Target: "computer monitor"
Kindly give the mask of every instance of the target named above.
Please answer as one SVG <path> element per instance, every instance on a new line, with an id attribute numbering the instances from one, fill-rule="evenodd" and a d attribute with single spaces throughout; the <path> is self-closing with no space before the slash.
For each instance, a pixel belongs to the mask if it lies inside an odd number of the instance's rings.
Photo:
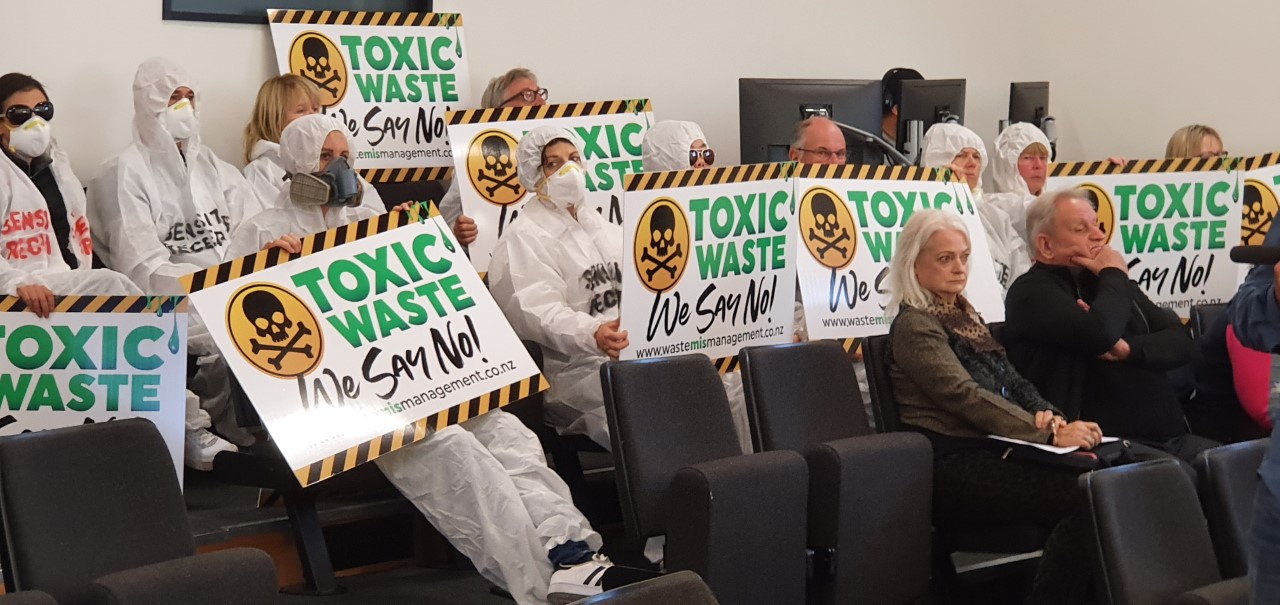
<path id="1" fill-rule="evenodd" d="M 881 124 L 881 84 L 878 80 L 811 79 L 773 79 L 741 78 L 739 85 L 741 163 L 746 164 L 788 160 L 788 153 L 796 123 L 811 116 L 823 116 L 872 133 L 879 133 Z M 850 162 L 860 162 L 876 156 L 874 163 L 880 163 L 883 156 L 864 150 L 865 143 L 845 135 Z"/>
<path id="2" fill-rule="evenodd" d="M 1011 82 L 1009 106 L 1009 123 L 1013 124 L 1021 122 L 1032 124 L 1039 128 L 1043 127 L 1042 120 L 1049 115 L 1048 111 L 1049 103 L 1049 82 Z"/>
<path id="3" fill-rule="evenodd" d="M 963 124 L 964 118 L 966 79 L 951 79 L 949 80 L 910 80 L 902 82 L 902 96 L 900 101 L 896 144 L 899 150 L 905 150 L 904 146 L 908 133 L 907 123 L 916 120 L 923 122 L 923 131 L 926 132 L 934 124 L 954 119 L 958 123 Z"/>

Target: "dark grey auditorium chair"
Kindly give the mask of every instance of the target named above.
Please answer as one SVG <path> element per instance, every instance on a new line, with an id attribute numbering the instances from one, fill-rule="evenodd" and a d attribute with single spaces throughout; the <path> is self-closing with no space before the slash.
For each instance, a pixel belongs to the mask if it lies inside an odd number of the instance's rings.
<path id="1" fill-rule="evenodd" d="M 817 558 L 810 602 L 829 603 L 869 602 L 882 603 L 910 603 L 929 598 L 931 554 L 932 452 L 927 438 L 913 433 L 871 434 L 858 386 L 844 348 L 834 341 L 816 341 L 807 343 L 747 348 L 740 352 L 746 401 L 758 451 L 791 450 L 805 455 L 809 468 L 809 546 L 828 560 Z"/>
<path id="2" fill-rule="evenodd" d="M 1263 439 L 1217 447 L 1202 452 L 1195 464 L 1201 484 L 1199 492 L 1222 576 L 1226 578 L 1240 577 L 1247 573 L 1247 547 L 1254 502 L 1259 481 L 1257 473 L 1270 440 Z"/>
<path id="3" fill-rule="evenodd" d="M 577 601 L 572 605 L 720 605 L 704 581 L 693 571 L 678 571 L 672 573 L 605 592 L 583 600 Z"/>
<path id="4" fill-rule="evenodd" d="M 1210 304 L 1193 305 L 1189 311 L 1189 316 L 1188 327 L 1193 338 L 1200 338 L 1219 316 L 1226 312 L 1227 303 L 1216 303 Z"/>
<path id="5" fill-rule="evenodd" d="M 0 605 L 57 605 L 57 601 L 49 594 L 41 591 L 25 591 L 1 596 L 0 597 Z"/>
<path id="6" fill-rule="evenodd" d="M 742 455 L 722 381 L 709 359 L 700 354 L 649 360 L 609 362 L 602 367 L 601 374 L 623 516 L 628 533 L 635 539 L 666 535 L 665 562 L 667 570 L 693 570 L 702 576 L 722 604 L 729 605 L 765 603 L 800 603 L 804 602 L 807 553 L 805 541 L 808 476 L 804 458 L 789 450 Z"/>
<path id="7" fill-rule="evenodd" d="M 1169 603 L 1211 603 L 1217 605 L 1245 605 L 1248 601 L 1248 588 L 1244 577 L 1222 582 L 1206 522 L 1190 478 L 1174 460 L 1163 459 L 1090 472 L 1079 477 L 1087 512 L 1092 517 L 1095 533 L 1102 603 L 1110 605 L 1163 605 Z"/>
<path id="8" fill-rule="evenodd" d="M 145 419 L 131 419 L 0 437 L 0 518 L 4 532 L 3 573 L 7 591 L 43 590 L 62 603 L 144 603 L 157 601 L 113 600 L 92 582 L 99 580 L 120 590 L 131 580 L 145 580 L 147 591 L 193 605 L 220 603 L 264 603 L 276 599 L 276 571 L 268 555 L 255 549 L 234 549 L 198 556 L 170 453 L 156 427 Z"/>

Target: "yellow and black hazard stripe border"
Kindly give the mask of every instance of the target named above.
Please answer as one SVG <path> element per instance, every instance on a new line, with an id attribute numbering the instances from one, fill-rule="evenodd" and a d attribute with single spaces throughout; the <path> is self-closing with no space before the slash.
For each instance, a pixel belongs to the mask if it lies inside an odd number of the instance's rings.
<path id="1" fill-rule="evenodd" d="M 1246 158 L 1244 161 L 1244 166 L 1246 170 L 1253 170 L 1272 166 L 1280 163 L 1280 152 L 1272 152 L 1267 154 Z"/>
<path id="2" fill-rule="evenodd" d="M 430 433 L 487 413 L 546 390 L 550 385 L 542 374 L 535 375 L 414 422 L 403 427 L 303 467 L 294 469 L 295 475 L 302 486 L 308 486 L 376 459 L 380 456 L 418 442 L 426 438 Z"/>
<path id="3" fill-rule="evenodd" d="M 653 107 L 648 99 L 635 99 L 559 104 L 536 106 L 466 110 L 448 112 L 445 117 L 450 126 L 467 125 L 527 120 L 622 114 L 631 114 L 651 112 Z"/>
<path id="4" fill-rule="evenodd" d="M 452 178 L 454 169 L 450 167 L 420 167 L 414 168 L 362 169 L 357 171 L 368 183 L 377 184 L 440 180 Z"/>
<path id="5" fill-rule="evenodd" d="M 1234 169 L 1240 165 L 1240 158 L 1177 158 L 1171 159 L 1137 160 L 1130 161 L 1123 165 L 1117 165 L 1109 161 L 1062 163 L 1052 164 L 1049 173 L 1050 178 L 1060 177 L 1097 176 L 1119 174 L 1138 174 L 1180 172 L 1196 172 Z"/>
<path id="6" fill-rule="evenodd" d="M 427 216 L 432 218 L 440 214 L 434 204 L 420 203 L 407 212 L 394 211 L 306 237 L 301 240 L 301 253 L 295 255 L 273 248 L 198 271 L 181 279 L 190 294 L 275 266 L 387 231 L 422 220 L 421 209 L 425 206 L 429 207 Z"/>
<path id="7" fill-rule="evenodd" d="M 187 297 L 179 296 L 61 296 L 56 298 L 54 313 L 150 313 L 187 312 Z M 26 304 L 16 296 L 0 296 L 0 312 L 21 312 L 27 309 Z"/>
<path id="8" fill-rule="evenodd" d="M 859 180 L 929 181 L 938 181 L 943 182 L 951 180 L 951 171 L 945 169 L 908 166 L 869 165 L 859 164 L 832 165 L 803 164 L 799 166 L 794 176 L 798 178 Z"/>
<path id="9" fill-rule="evenodd" d="M 650 190 L 760 181 L 791 178 L 798 165 L 792 162 L 783 163 L 756 164 L 661 172 L 651 172 L 626 175 L 625 190 L 629 192 Z"/>
<path id="10" fill-rule="evenodd" d="M 463 27 L 462 15 L 455 13 L 380 12 L 369 11 L 299 10 L 290 10 L 275 9 L 267 11 L 270 23 L 289 24 L 379 26 L 434 27 Z"/>

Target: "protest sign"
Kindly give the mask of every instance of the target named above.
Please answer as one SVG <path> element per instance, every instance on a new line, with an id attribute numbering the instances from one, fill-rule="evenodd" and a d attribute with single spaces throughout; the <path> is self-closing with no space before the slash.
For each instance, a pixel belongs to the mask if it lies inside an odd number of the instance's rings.
<path id="1" fill-rule="evenodd" d="M 187 329 L 186 303 L 180 299 L 131 296 L 71 296 L 60 298 L 49 319 L 39 319 L 16 297 L 0 297 L 0 344 L 5 352 L 0 364 L 0 436 L 130 418 L 145 418 L 155 424 L 166 442 L 180 481 L 183 472 Z"/>
<path id="2" fill-rule="evenodd" d="M 653 118 L 648 100 L 609 101 L 450 112 L 447 117 L 456 175 L 463 213 L 476 221 L 479 236 L 469 247 L 472 262 L 480 272 L 487 272 L 489 260 L 499 237 L 518 215 L 522 206 L 534 195 L 522 186 L 517 175 L 516 148 L 524 134 L 539 127 L 556 126 L 571 130 L 576 135 L 587 174 L 587 207 L 600 213 L 615 224 L 622 224 L 621 196 L 625 177 L 643 171 L 641 143 Z"/>
<path id="3" fill-rule="evenodd" d="M 341 120 L 360 147 L 353 150 L 355 165 L 366 179 L 374 183 L 445 178 L 453 162 L 445 119 L 446 112 L 479 104 L 472 94 L 460 14 L 310 10 L 272 10 L 267 12 L 279 72 L 299 75 L 319 86 L 323 113 Z"/>
<path id="4" fill-rule="evenodd" d="M 860 165 L 832 166 L 803 165 L 795 177 L 798 205 L 795 253 L 808 333 L 811 339 L 849 339 L 888 333 L 889 323 L 884 314 L 889 299 L 888 268 L 906 221 L 919 209 L 936 209 L 956 213 L 967 228 L 972 243 L 966 296 L 987 322 L 1004 321 L 1004 306 L 984 230 L 967 186 L 945 170 L 904 167 Z"/>
<path id="5" fill-rule="evenodd" d="M 795 265 L 790 242 L 794 232 L 791 224 L 795 211 L 790 173 L 795 164 L 763 164 L 635 175 L 627 178 L 624 211 L 624 263 L 622 287 L 621 328 L 628 331 L 631 345 L 619 355 L 626 360 L 698 352 L 720 360 L 734 357 L 742 347 L 786 343 L 793 339 Z M 719 364 L 722 371 L 732 369 L 736 364 Z"/>
<path id="6" fill-rule="evenodd" d="M 1187 319 L 1191 305 L 1227 302 L 1234 295 L 1239 281 L 1239 273 L 1229 260 L 1229 248 L 1241 241 L 1242 205 L 1246 176 L 1239 158 L 1136 160 L 1119 167 L 1109 162 L 1053 164 L 1047 189 L 1075 188 L 1084 192 L 1096 209 L 1101 230 L 1106 234 L 1107 242 L 1128 260 L 1130 279 L 1135 280 L 1151 300 Z"/>
<path id="7" fill-rule="evenodd" d="M 303 238 L 301 255 L 293 256 L 273 248 L 184 277 L 192 299 L 235 375 L 302 485 L 309 485 L 426 438 L 429 432 L 464 421 L 545 389 L 546 382 L 440 218 L 418 218 L 415 213 L 395 212 Z"/>

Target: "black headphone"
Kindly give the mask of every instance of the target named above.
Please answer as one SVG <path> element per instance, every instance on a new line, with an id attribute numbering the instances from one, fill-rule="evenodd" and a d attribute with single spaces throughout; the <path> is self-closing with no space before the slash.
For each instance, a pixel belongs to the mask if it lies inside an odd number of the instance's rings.
<path id="1" fill-rule="evenodd" d="M 916 70 L 909 68 L 902 68 L 901 67 L 891 69 L 885 73 L 882 79 L 882 111 L 887 114 L 893 107 L 899 103 L 899 99 L 901 88 L 901 81 L 911 79 L 924 79 L 922 75 Z M 897 87 L 896 95 L 894 88 L 895 84 Z"/>

